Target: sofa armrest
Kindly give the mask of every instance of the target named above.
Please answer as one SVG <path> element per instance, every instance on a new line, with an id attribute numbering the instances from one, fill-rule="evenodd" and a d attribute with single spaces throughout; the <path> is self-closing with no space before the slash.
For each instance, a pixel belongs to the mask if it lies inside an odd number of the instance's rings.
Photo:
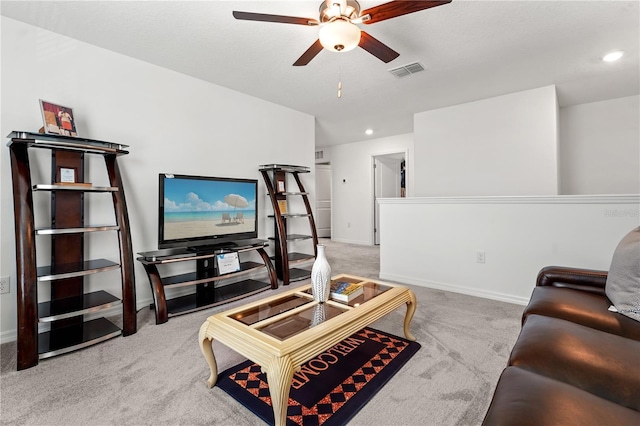
<path id="1" fill-rule="evenodd" d="M 542 269 L 539 273 L 537 279 L 536 286 L 547 286 L 562 287 L 586 291 L 604 295 L 605 293 L 605 288 L 608 272 L 606 271 L 575 268 L 556 266 L 549 266 Z"/>

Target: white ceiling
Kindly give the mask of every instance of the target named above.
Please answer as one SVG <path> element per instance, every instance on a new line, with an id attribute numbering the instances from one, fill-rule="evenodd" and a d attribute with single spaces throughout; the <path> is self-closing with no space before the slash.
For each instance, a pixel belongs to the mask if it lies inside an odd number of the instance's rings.
<path id="1" fill-rule="evenodd" d="M 553 84 L 557 85 L 560 107 L 638 94 L 640 78 L 639 52 L 640 18 L 639 1 L 492 1 L 454 0 L 450 4 L 360 27 L 401 54 L 387 65 L 360 48 L 346 53 L 322 52 L 305 67 L 295 67 L 291 65 L 317 38 L 318 27 L 234 20 L 232 10 L 317 18 L 320 1 L 3 1 L 0 6 L 2 15 L 81 40 L 117 52 L 316 116 L 316 145 L 320 147 L 413 132 L 413 113 Z M 387 70 L 416 61 L 421 62 L 427 70 L 399 80 Z M 599 58 L 611 50 L 626 50 L 625 58 L 615 63 L 604 63 Z M 362 9 L 385 3 L 381 1 L 360 1 Z M 337 82 L 342 81 L 342 98 L 337 98 Z M 370 137 L 363 133 L 368 127 L 375 131 Z"/>

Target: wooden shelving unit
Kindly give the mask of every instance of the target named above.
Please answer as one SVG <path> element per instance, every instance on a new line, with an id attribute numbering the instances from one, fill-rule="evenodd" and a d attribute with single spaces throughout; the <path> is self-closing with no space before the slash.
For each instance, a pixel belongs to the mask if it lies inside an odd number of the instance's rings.
<path id="1" fill-rule="evenodd" d="M 18 330 L 17 343 L 17 369 L 21 370 L 37 365 L 39 360 L 86 347 L 120 335 L 132 335 L 137 329 L 134 269 L 128 218 L 124 191 L 116 158 L 127 153 L 125 145 L 88 139 L 15 131 L 8 136 L 12 171 L 16 246 Z M 106 193 L 111 195 L 116 223 L 105 225 L 84 225 L 85 194 Z M 96 232 L 110 232 L 117 235 L 119 245 L 118 262 L 105 259 L 84 259 L 84 239 Z M 121 292 L 120 298 L 103 290 L 84 293 L 84 277 L 113 270 L 120 270 Z M 51 151 L 51 182 L 32 185 L 29 148 L 47 149 Z M 101 155 L 104 159 L 110 186 L 94 186 L 84 182 L 85 154 Z M 45 227 L 35 228 L 33 192 L 49 192 L 51 204 L 50 223 Z M 51 261 L 49 265 L 36 266 L 36 236 L 41 236 L 38 245 L 46 238 L 51 245 Z M 122 329 L 104 317 L 86 319 L 85 314 L 95 316 L 102 312 L 119 306 L 122 310 Z M 38 296 L 38 283 L 48 283 L 50 287 L 50 300 L 40 302 Z M 62 182 L 61 174 L 64 169 L 72 172 L 73 182 Z M 39 333 L 37 325 L 46 323 L 50 330 Z"/>
<path id="2" fill-rule="evenodd" d="M 275 242 L 275 249 L 274 260 L 277 277 L 282 281 L 283 285 L 287 285 L 291 282 L 310 278 L 311 270 L 296 268 L 301 264 L 310 262 L 316 258 L 318 240 L 311 206 L 308 197 L 308 193 L 305 189 L 300 178 L 300 174 L 309 173 L 311 169 L 303 166 L 273 164 L 260 166 L 260 171 L 265 182 L 273 208 L 274 236 L 270 238 Z M 289 233 L 289 221 L 298 220 L 305 218 L 308 222 L 309 232 L 304 234 Z M 301 198 L 305 208 L 305 212 L 289 212 L 288 201 L 297 197 Z M 305 241 L 305 239 L 314 245 L 308 252 L 291 251 L 291 243 Z M 290 192 L 288 189 L 293 183 L 298 189 Z"/>
<path id="3" fill-rule="evenodd" d="M 166 323 L 170 317 L 204 309 L 249 296 L 270 289 L 277 289 L 278 285 L 274 268 L 264 249 L 267 245 L 266 240 L 237 240 L 233 248 L 211 249 L 198 252 L 183 248 L 144 252 L 136 259 L 143 264 L 148 275 L 154 300 L 156 324 Z M 240 271 L 220 275 L 215 259 L 218 254 L 235 252 L 240 256 L 255 251 L 261 256 L 263 263 L 240 259 Z M 183 262 L 195 262 L 195 271 L 168 276 L 170 266 Z M 181 287 L 195 287 L 195 293 L 167 299 L 165 290 Z M 251 278 L 235 280 L 244 276 L 262 272 L 267 271 L 268 282 L 257 280 Z M 221 281 L 231 279 L 235 281 L 222 285 L 217 285 Z M 158 268 L 163 268 L 162 274 Z"/>

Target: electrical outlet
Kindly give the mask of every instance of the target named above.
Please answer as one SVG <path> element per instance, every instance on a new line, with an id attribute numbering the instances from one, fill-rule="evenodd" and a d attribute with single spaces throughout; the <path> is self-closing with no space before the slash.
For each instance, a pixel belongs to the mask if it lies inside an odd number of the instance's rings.
<path id="1" fill-rule="evenodd" d="M 5 294 L 10 293 L 10 279 L 9 275 L 4 277 L 0 277 L 0 294 Z"/>
<path id="2" fill-rule="evenodd" d="M 485 252 L 483 251 L 477 251 L 476 254 L 476 262 L 484 264 L 486 259 L 485 256 Z"/>

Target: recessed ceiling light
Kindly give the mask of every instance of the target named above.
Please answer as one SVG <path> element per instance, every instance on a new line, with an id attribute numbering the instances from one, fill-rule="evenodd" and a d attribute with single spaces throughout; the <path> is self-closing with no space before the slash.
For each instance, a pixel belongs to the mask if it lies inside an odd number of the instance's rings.
<path id="1" fill-rule="evenodd" d="M 371 135 L 373 134 L 373 130 L 371 129 L 367 129 L 365 132 L 366 135 Z"/>
<path id="2" fill-rule="evenodd" d="M 624 51 L 615 51 L 609 53 L 602 58 L 603 61 L 608 62 L 613 62 L 618 60 L 624 55 Z"/>

